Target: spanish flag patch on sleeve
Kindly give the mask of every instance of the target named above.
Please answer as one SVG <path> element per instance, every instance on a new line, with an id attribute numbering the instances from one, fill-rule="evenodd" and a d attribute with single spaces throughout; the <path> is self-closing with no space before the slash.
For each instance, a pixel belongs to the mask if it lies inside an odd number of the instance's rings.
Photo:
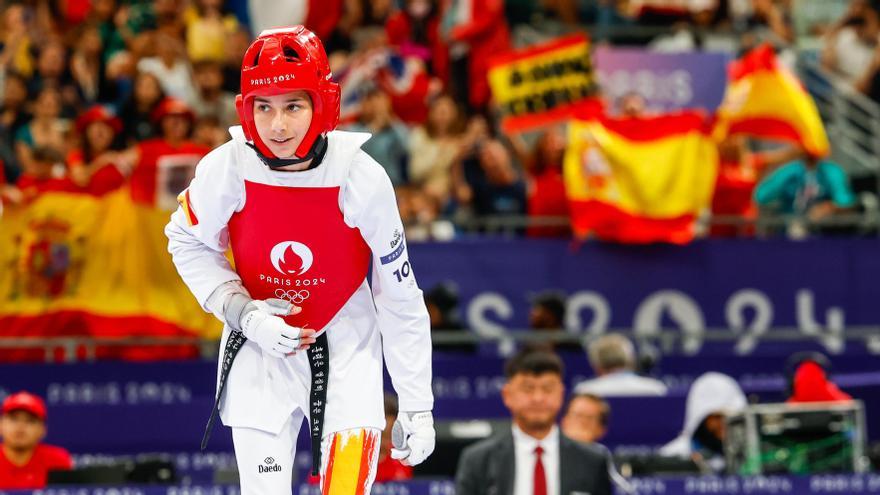
<path id="1" fill-rule="evenodd" d="M 178 195 L 177 200 L 183 211 L 185 215 L 190 226 L 196 226 L 199 222 L 197 217 L 194 211 L 190 200 L 189 189 L 187 189 Z"/>

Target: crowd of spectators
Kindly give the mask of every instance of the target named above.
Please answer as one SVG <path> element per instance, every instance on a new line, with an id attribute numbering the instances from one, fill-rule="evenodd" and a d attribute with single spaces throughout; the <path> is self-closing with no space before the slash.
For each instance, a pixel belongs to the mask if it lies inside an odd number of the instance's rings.
<path id="1" fill-rule="evenodd" d="M 700 50 L 707 32 L 735 33 L 737 51 L 766 39 L 787 47 L 796 39 L 790 0 L 488 0 L 480 3 L 451 0 L 327 0 L 320 21 L 305 18 L 325 41 L 336 77 L 343 81 L 343 129 L 373 133 L 363 148 L 384 166 L 396 188 L 401 212 L 411 240 L 452 238 L 460 226 L 482 226 L 486 218 L 540 219 L 529 224 L 517 223 L 514 232 L 534 237 L 564 237 L 570 235 L 562 169 L 566 140 L 560 127 L 550 127 L 523 136 L 499 133 L 486 76 L 490 56 L 527 43 L 586 27 L 597 43 L 640 43 L 661 50 Z M 73 1 L 28 0 L 1 3 L 0 37 L 0 197 L 5 204 L 22 204 L 46 191 L 73 191 L 102 196 L 129 183 L 134 200 L 169 209 L 199 157 L 228 138 L 226 129 L 238 122 L 233 96 L 238 92 L 240 61 L 249 42 L 271 20 L 260 14 L 260 1 L 189 0 L 107 0 Z M 845 16 L 816 28 L 825 33 L 824 63 L 870 95 L 877 83 L 877 2 L 854 0 Z M 743 143 L 733 143 L 731 157 L 719 183 L 719 196 L 730 197 L 721 181 L 732 178 L 736 205 L 716 213 L 753 219 L 757 209 L 750 193 L 759 180 L 782 162 L 754 162 Z M 851 209 L 850 197 L 836 190 L 826 193 L 837 206 L 830 213 Z M 311 2 L 296 3 L 307 11 Z"/>

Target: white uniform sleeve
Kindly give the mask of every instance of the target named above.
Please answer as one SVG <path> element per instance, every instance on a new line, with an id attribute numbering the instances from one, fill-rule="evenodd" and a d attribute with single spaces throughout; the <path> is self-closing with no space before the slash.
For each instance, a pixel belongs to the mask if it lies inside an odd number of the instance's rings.
<path id="1" fill-rule="evenodd" d="M 365 153 L 360 151 L 354 160 L 343 197 L 343 212 L 348 224 L 359 228 L 373 255 L 372 290 L 378 314 L 378 323 L 382 337 L 384 359 L 399 399 L 400 411 L 425 411 L 433 409 L 432 378 L 432 351 L 429 316 L 409 260 L 401 221 L 392 184 L 384 169 Z"/>
<path id="2" fill-rule="evenodd" d="M 171 220 L 164 231 L 169 240 L 168 249 L 179 274 L 203 308 L 222 319 L 223 297 L 211 297 L 220 286 L 231 281 L 240 282 L 240 277 L 231 267 L 225 255 L 228 245 L 227 223 L 234 212 L 240 210 L 244 202 L 243 182 L 236 170 L 234 160 L 235 154 L 231 142 L 216 149 L 204 157 L 197 166 L 195 177 L 189 186 L 180 197 L 180 207 L 171 215 Z"/>

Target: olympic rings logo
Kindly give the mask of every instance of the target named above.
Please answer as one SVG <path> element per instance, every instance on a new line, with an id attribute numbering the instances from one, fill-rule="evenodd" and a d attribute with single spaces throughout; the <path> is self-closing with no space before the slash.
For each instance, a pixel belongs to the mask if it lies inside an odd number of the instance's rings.
<path id="1" fill-rule="evenodd" d="M 300 304 L 310 297 L 310 294 L 308 290 L 302 290 L 298 291 L 294 289 L 288 290 L 286 291 L 282 289 L 275 289 L 275 295 L 277 298 L 289 301 L 295 304 Z"/>

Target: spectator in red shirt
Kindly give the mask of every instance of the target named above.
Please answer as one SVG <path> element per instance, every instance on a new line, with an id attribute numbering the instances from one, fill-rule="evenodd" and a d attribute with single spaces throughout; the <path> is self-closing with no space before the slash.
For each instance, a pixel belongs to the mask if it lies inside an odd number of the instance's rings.
<path id="1" fill-rule="evenodd" d="M 413 478 L 412 467 L 403 465 L 399 460 L 393 459 L 390 455 L 392 447 L 392 429 L 390 426 L 396 419 L 398 412 L 398 406 L 396 398 L 393 395 L 385 394 L 384 405 L 385 409 L 386 427 L 383 431 L 380 446 L 379 458 L 376 475 L 375 483 L 407 480 Z"/>
<path id="2" fill-rule="evenodd" d="M 568 217 L 569 213 L 562 170 L 562 166 L 566 143 L 561 129 L 554 127 L 545 131 L 537 140 L 533 155 L 529 161 L 528 176 L 528 201 L 527 206 L 528 216 L 532 218 L 541 218 Z M 566 225 L 559 226 L 532 226 L 527 229 L 527 235 L 531 237 L 566 237 L 571 235 L 570 228 Z"/>
<path id="3" fill-rule="evenodd" d="M 91 194 L 99 196 L 117 189 L 123 186 L 126 179 L 115 163 L 118 159 L 118 153 L 114 152 L 114 147 L 122 130 L 122 123 L 111 110 L 101 105 L 95 105 L 80 115 L 76 122 L 76 129 L 81 138 L 82 146 L 68 154 L 67 161 L 74 182 Z"/>
<path id="4" fill-rule="evenodd" d="M 191 108 L 183 101 L 168 97 L 164 99 L 153 112 L 152 118 L 162 137 L 144 141 L 122 153 L 117 164 L 125 168 L 132 167 L 130 183 L 132 199 L 137 203 L 171 210 L 177 207 L 176 197 L 193 178 L 196 165 L 201 158 L 209 152 L 210 148 L 195 142 L 191 139 L 195 121 L 195 116 Z"/>
<path id="5" fill-rule="evenodd" d="M 0 446 L 0 489 L 41 489 L 46 486 L 48 471 L 53 470 L 67 470 L 72 468 L 72 461 L 70 455 L 65 449 L 41 443 L 46 434 L 46 406 L 38 396 L 22 391 L 9 396 L 4 400 L 0 417 L 0 435 L 2 439 Z"/>
<path id="6" fill-rule="evenodd" d="M 25 165 L 24 172 L 19 178 L 16 185 L 21 192 L 25 201 L 31 200 L 46 192 L 76 192 L 81 191 L 67 175 L 61 155 L 54 148 L 38 147 L 33 150 L 30 161 Z"/>

